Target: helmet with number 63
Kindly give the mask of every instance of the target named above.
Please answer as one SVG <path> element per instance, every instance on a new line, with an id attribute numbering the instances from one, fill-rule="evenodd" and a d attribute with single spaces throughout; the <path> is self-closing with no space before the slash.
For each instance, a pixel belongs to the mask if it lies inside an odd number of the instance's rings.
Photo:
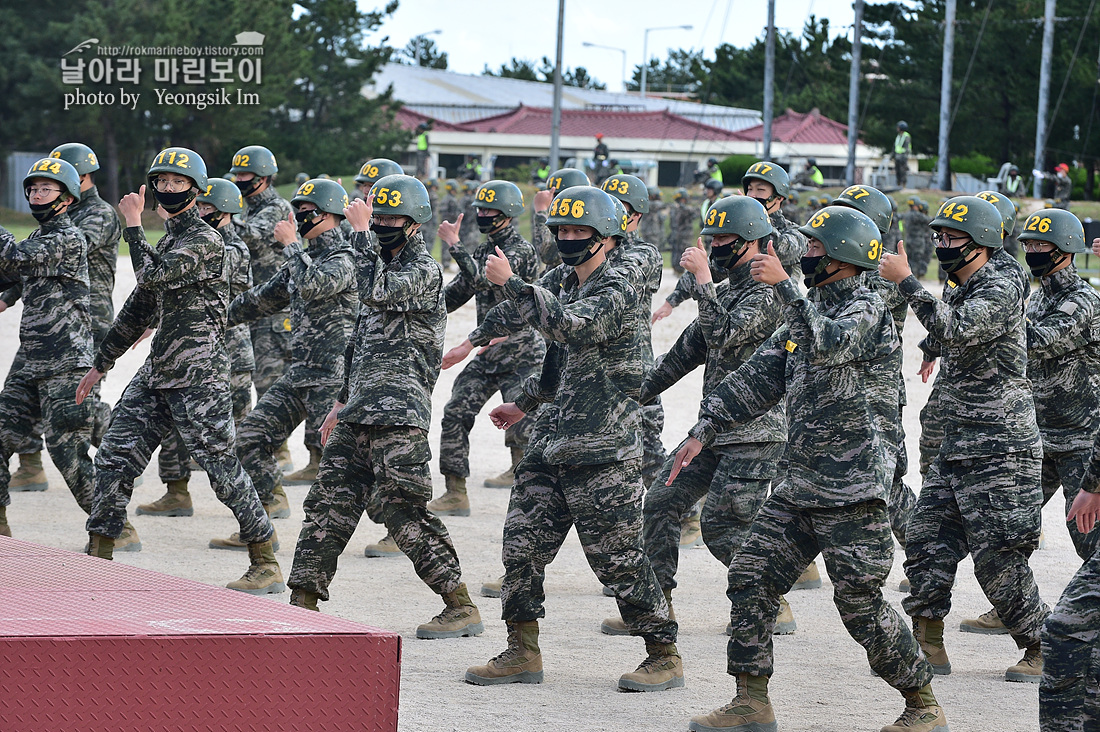
<path id="1" fill-rule="evenodd" d="M 1072 254 L 1087 252 L 1083 226 L 1080 219 L 1070 211 L 1059 209 L 1050 209 L 1037 212 L 1028 217 L 1023 226 L 1023 230 L 1019 236 L 1020 241 L 1041 241 L 1053 244 L 1062 252 Z"/>
<path id="2" fill-rule="evenodd" d="M 155 156 L 148 172 L 147 177 L 150 182 L 160 173 L 173 173 L 190 178 L 200 191 L 205 191 L 208 183 L 207 170 L 205 163 L 199 154 L 190 149 L 179 147 L 171 147 L 163 150 Z"/>
<path id="3" fill-rule="evenodd" d="M 742 186 L 746 188 L 751 180 L 759 180 L 769 183 L 773 186 L 776 195 L 786 198 L 790 192 L 788 173 L 776 163 L 769 161 L 760 161 L 749 167 L 742 178 Z"/>
<path id="4" fill-rule="evenodd" d="M 54 148 L 49 155 L 53 158 L 59 158 L 68 162 L 74 167 L 79 175 L 91 173 L 100 169 L 97 157 L 90 147 L 81 143 L 64 143 Z"/>
<path id="5" fill-rule="evenodd" d="M 601 189 L 630 207 L 633 212 L 643 214 L 648 213 L 650 209 L 648 190 L 644 182 L 635 176 L 628 174 L 617 174 L 609 177 L 603 182 Z"/>
<path id="6" fill-rule="evenodd" d="M 51 179 L 62 184 L 67 192 L 76 198 L 80 199 L 80 179 L 76 169 L 67 160 L 47 157 L 38 160 L 31 166 L 23 180 L 23 186 L 25 190 L 30 186 L 32 179 L 39 178 Z"/>
<path id="7" fill-rule="evenodd" d="M 701 233 L 710 236 L 726 234 L 733 234 L 747 241 L 757 240 L 774 233 L 774 228 L 762 204 L 755 199 L 745 196 L 730 196 L 717 201 L 708 210 Z"/>
<path id="8" fill-rule="evenodd" d="M 242 194 L 235 184 L 223 178 L 209 178 L 205 189 L 195 198 L 199 202 L 208 203 L 220 212 L 234 214 L 243 212 L 245 208 Z"/>
<path id="9" fill-rule="evenodd" d="M 553 189 L 558 193 L 575 186 L 589 186 L 590 182 L 586 174 L 580 170 L 573 168 L 562 168 L 550 174 L 547 179 L 546 183 L 548 189 Z"/>
<path id="10" fill-rule="evenodd" d="M 235 173 L 250 172 L 259 177 L 274 176 L 278 171 L 275 155 L 267 148 L 259 145 L 252 145 L 239 149 L 233 157 L 230 172 Z"/>
<path id="11" fill-rule="evenodd" d="M 979 245 L 991 248 L 1003 248 L 1003 216 L 994 204 L 976 196 L 958 196 L 947 200 L 941 207 L 929 226 L 937 231 L 944 227 L 966 232 Z"/>
<path id="12" fill-rule="evenodd" d="M 397 215 L 408 216 L 416 223 L 423 223 L 429 220 L 432 214 L 427 190 L 421 181 L 414 177 L 401 174 L 385 176 L 377 180 L 372 187 L 370 192 L 373 197 L 373 214 L 382 216 Z"/>
<path id="13" fill-rule="evenodd" d="M 844 206 L 827 206 L 814 214 L 805 225 L 797 229 L 808 237 L 817 239 L 823 244 L 827 256 L 832 260 L 849 263 L 864 269 L 872 269 L 878 266 L 883 250 L 883 246 L 878 229 L 870 217 L 860 211 Z"/>
<path id="14" fill-rule="evenodd" d="M 843 190 L 832 200 L 831 205 L 845 206 L 856 209 L 869 217 L 884 237 L 890 228 L 892 217 L 891 199 L 876 188 L 863 185 L 852 185 Z"/>
<path id="15" fill-rule="evenodd" d="M 1004 236 L 1010 235 L 1014 228 L 1017 215 L 1017 211 L 1015 205 L 1010 199 L 1000 193 L 995 191 L 988 190 L 977 193 L 977 197 L 987 201 L 993 204 L 1001 214 L 1004 228 Z"/>
<path id="16" fill-rule="evenodd" d="M 562 225 L 576 225 L 592 227 L 601 238 L 622 234 L 625 228 L 621 218 L 617 216 L 614 199 L 605 192 L 597 188 L 585 185 L 571 187 L 557 194 L 550 205 L 546 225 L 556 234 L 554 227 Z"/>
<path id="17" fill-rule="evenodd" d="M 291 204 L 299 204 L 303 202 L 312 202 L 321 211 L 342 216 L 349 203 L 348 195 L 343 186 L 330 179 L 322 179 L 318 178 L 309 180 L 300 186 L 291 200 Z"/>
<path id="18" fill-rule="evenodd" d="M 512 182 L 500 180 L 490 180 L 479 187 L 476 192 L 473 204 L 475 208 L 483 208 L 499 210 L 505 217 L 514 218 L 524 211 L 524 202 L 522 193 L 518 187 Z"/>
<path id="19" fill-rule="evenodd" d="M 402 167 L 397 163 L 389 159 L 381 158 L 378 158 L 369 160 L 363 164 L 359 172 L 355 177 L 356 183 L 373 185 L 380 178 L 391 175 L 400 175 L 404 174 Z"/>

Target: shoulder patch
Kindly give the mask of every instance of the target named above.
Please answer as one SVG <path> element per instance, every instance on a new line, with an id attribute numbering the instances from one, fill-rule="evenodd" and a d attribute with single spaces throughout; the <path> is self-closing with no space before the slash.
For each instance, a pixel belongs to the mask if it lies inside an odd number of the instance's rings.
<path id="1" fill-rule="evenodd" d="M 1059 311 L 1071 316 L 1077 311 L 1078 307 L 1077 303 L 1070 301 L 1068 301 L 1061 304 L 1058 308 Z"/>

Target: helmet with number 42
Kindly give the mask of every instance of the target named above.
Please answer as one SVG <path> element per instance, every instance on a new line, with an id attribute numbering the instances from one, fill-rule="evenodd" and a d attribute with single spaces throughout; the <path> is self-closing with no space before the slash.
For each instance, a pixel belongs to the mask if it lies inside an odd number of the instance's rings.
<path id="1" fill-rule="evenodd" d="M 342 216 L 349 203 L 348 195 L 343 186 L 330 179 L 318 179 L 310 179 L 299 187 L 291 201 L 292 204 L 299 204 L 303 202 L 312 202 L 321 211 Z"/>
<path id="2" fill-rule="evenodd" d="M 829 259 L 849 263 L 864 269 L 872 269 L 877 267 L 883 250 L 883 246 L 877 226 L 867 215 L 855 209 L 844 206 L 827 206 L 814 214 L 805 225 L 797 229 L 802 233 L 821 242 Z"/>
<path id="3" fill-rule="evenodd" d="M 381 158 L 377 158 L 366 161 L 361 168 L 359 172 L 355 177 L 356 183 L 373 185 L 380 178 L 391 175 L 402 175 L 404 172 L 401 166 L 397 163 L 389 159 Z"/>
<path id="4" fill-rule="evenodd" d="M 650 209 L 649 192 L 643 181 L 635 176 L 628 174 L 616 174 L 607 178 L 602 184 L 601 189 L 630 207 L 633 212 L 643 214 L 648 213 Z"/>
<path id="5" fill-rule="evenodd" d="M 551 228 L 563 225 L 591 226 L 601 238 L 619 235 L 625 230 L 625 222 L 617 216 L 614 200 L 606 192 L 588 185 L 569 188 L 557 194 L 550 206 L 546 225 Z"/>
<path id="6" fill-rule="evenodd" d="M 512 182 L 501 180 L 490 180 L 479 187 L 476 192 L 473 204 L 475 208 L 482 208 L 498 210 L 506 217 L 513 218 L 519 215 L 524 209 L 523 195 L 519 188 Z"/>
<path id="7" fill-rule="evenodd" d="M 1019 236 L 1020 241 L 1041 241 L 1053 244 L 1062 252 L 1072 254 L 1087 252 L 1083 226 L 1080 219 L 1070 211 L 1059 209 L 1040 210 L 1032 215 L 1024 222 L 1023 230 Z"/>
<path id="8" fill-rule="evenodd" d="M 991 248 L 1003 248 L 1003 216 L 994 204 L 976 196 L 959 196 L 947 200 L 941 207 L 929 226 L 938 232 L 942 228 L 949 228 L 965 232 L 970 235 L 975 244 Z"/>
<path id="9" fill-rule="evenodd" d="M 401 215 L 410 217 L 415 223 L 424 223 L 430 219 L 432 214 L 427 190 L 421 181 L 414 177 L 405 175 L 390 175 L 378 179 L 372 187 L 370 192 L 373 197 L 373 214 L 381 216 Z"/>

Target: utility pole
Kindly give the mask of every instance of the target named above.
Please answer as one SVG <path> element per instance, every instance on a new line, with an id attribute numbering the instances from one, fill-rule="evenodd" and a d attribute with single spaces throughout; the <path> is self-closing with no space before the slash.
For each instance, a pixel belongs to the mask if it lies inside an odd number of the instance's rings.
<path id="1" fill-rule="evenodd" d="M 954 40 L 954 28 L 956 16 L 956 0 L 947 0 L 944 33 L 944 45 L 942 65 L 939 125 L 937 178 L 936 186 L 942 190 L 950 190 L 949 141 L 950 110 Z"/>
<path id="2" fill-rule="evenodd" d="M 766 160 L 771 160 L 772 122 L 774 115 L 774 78 L 775 56 L 775 0 L 768 0 L 765 54 L 765 65 L 763 103 L 763 146 L 762 157 Z"/>
<path id="3" fill-rule="evenodd" d="M 550 166 L 552 170 L 558 169 L 560 160 L 560 138 L 561 116 L 562 83 L 563 43 L 564 17 L 565 0 L 559 0 L 556 53 L 553 83 L 552 125 L 551 135 Z"/>
<path id="4" fill-rule="evenodd" d="M 859 129 L 859 87 L 861 67 L 863 0 L 855 0 L 854 5 L 853 40 L 850 75 L 848 115 L 848 154 L 845 181 L 847 185 L 853 185 L 855 181 L 856 151 Z"/>
<path id="5" fill-rule="evenodd" d="M 1036 130 L 1034 170 L 1040 173 L 1044 170 L 1047 118 L 1051 74 L 1056 0 L 1046 0 L 1045 5 L 1044 21 Z M 1042 198 L 1042 178 L 1035 174 L 1033 185 L 1033 197 Z"/>

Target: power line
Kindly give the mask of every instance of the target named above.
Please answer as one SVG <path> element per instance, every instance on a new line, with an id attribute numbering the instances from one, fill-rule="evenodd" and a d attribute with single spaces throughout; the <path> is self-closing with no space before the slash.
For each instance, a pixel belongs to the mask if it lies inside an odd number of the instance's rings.
<path id="1" fill-rule="evenodd" d="M 955 103 L 948 125 L 948 134 L 950 134 L 955 118 L 963 100 L 965 91 L 984 32 L 991 8 L 993 0 L 989 0 L 982 21 L 977 38 L 974 44 L 968 66 Z"/>
<path id="2" fill-rule="evenodd" d="M 1076 61 L 1084 35 L 1088 27 L 1088 23 L 1096 4 L 1096 0 L 1091 0 L 1087 15 L 1081 25 L 1081 29 L 1074 49 L 1071 61 L 1067 69 L 1059 95 L 1047 125 L 1044 136 L 1044 140 L 1048 139 L 1069 81 L 1070 76 L 1074 69 Z"/>

